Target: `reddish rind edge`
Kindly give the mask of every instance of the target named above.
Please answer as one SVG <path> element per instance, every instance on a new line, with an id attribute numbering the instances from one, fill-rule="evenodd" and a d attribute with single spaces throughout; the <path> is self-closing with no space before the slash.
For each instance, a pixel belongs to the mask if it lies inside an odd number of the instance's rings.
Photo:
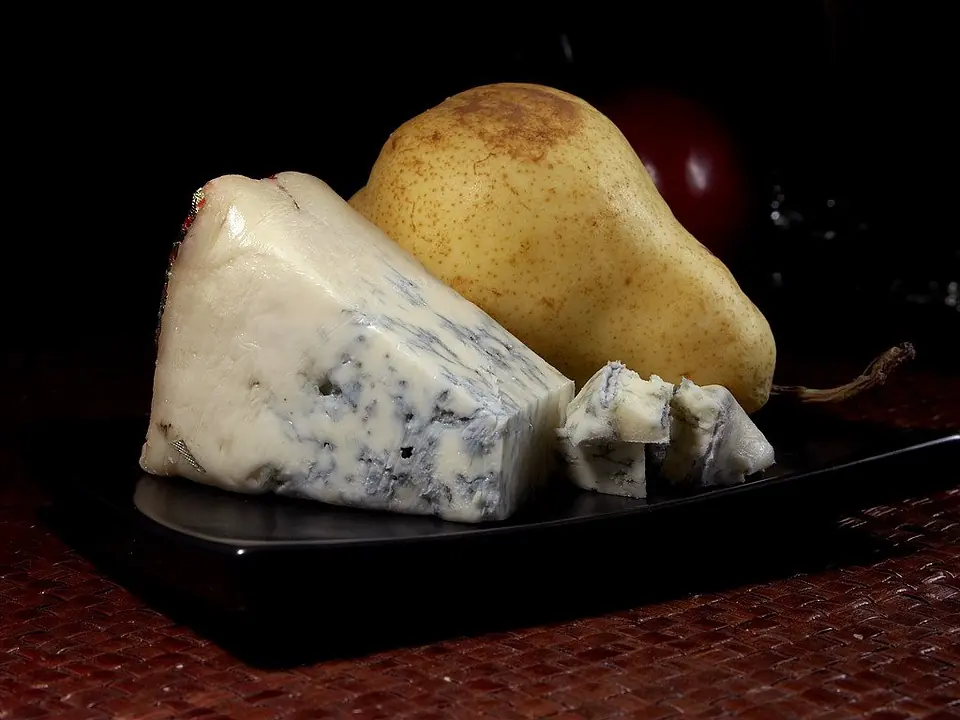
<path id="1" fill-rule="evenodd" d="M 182 244 L 185 240 L 187 235 L 199 212 L 203 207 L 206 200 L 203 187 L 193 192 L 190 211 L 182 224 L 177 238 L 173 244 L 170 253 L 159 307 L 155 337 L 155 342 L 159 345 L 162 323 L 162 317 L 165 308 L 170 278 Z"/>

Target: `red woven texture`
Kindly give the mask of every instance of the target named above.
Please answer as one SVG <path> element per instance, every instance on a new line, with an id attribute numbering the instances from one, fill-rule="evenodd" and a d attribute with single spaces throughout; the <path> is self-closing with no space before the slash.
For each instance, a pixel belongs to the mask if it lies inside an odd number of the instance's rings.
<path id="1" fill-rule="evenodd" d="M 846 522 L 909 551 L 870 564 L 745 586 L 724 593 L 687 597 L 602 617 L 377 654 L 357 660 L 327 662 L 290 671 L 256 671 L 153 610 L 97 572 L 38 523 L 33 508 L 40 498 L 17 482 L 0 485 L 0 718 L 187 718 L 248 720 L 274 718 L 520 719 L 599 720 L 606 718 L 873 718 L 880 720 L 913 717 L 960 719 L 960 490 L 871 510 Z M 933 417 L 929 407 L 906 395 L 897 417 Z M 930 396 L 946 413 L 952 405 Z"/>

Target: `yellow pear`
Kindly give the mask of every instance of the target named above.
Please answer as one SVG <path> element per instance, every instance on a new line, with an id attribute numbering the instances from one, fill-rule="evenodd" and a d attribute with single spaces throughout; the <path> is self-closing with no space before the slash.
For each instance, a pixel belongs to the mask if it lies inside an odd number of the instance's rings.
<path id="1" fill-rule="evenodd" d="M 729 269 L 677 222 L 634 150 L 612 121 L 584 100 L 559 90 L 534 84 L 503 83 L 467 89 L 406 122 L 390 135 L 373 167 L 367 183 L 349 203 L 423 263 L 427 269 L 484 310 L 580 386 L 608 361 L 620 361 L 646 377 L 653 374 L 675 384 L 684 376 L 700 385 L 718 384 L 727 387 L 747 412 L 757 411 L 769 398 L 776 357 L 775 341 L 767 320 L 741 289 Z"/>

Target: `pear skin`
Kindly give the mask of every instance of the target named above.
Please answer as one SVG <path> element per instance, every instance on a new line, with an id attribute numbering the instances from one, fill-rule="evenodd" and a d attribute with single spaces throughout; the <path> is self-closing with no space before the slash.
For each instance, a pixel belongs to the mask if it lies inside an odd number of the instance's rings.
<path id="1" fill-rule="evenodd" d="M 390 135 L 372 169 L 365 187 L 350 199 L 351 205 L 417 258 L 428 270 L 480 307 L 580 386 L 609 361 L 618 360 L 645 377 L 655 374 L 676 385 L 684 376 L 700 385 L 723 385 L 748 413 L 756 411 L 769 399 L 776 357 L 775 341 L 767 320 L 740 287 L 728 268 L 677 222 L 634 150 L 613 122 L 584 100 L 560 90 L 532 84 L 503 83 L 467 89 L 406 122 Z"/>

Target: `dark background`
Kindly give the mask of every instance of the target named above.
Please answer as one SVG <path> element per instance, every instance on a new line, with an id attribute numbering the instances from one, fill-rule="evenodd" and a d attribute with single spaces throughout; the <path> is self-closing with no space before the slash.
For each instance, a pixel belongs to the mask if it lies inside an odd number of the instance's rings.
<path id="1" fill-rule="evenodd" d="M 810 1 L 773 3 L 640 5 L 583 7 L 522 21 L 507 11 L 463 6 L 414 19 L 389 17 L 369 7 L 335 22 L 327 9 L 309 13 L 279 6 L 246 11 L 222 9 L 210 25 L 195 16 L 165 17 L 146 7 L 137 17 L 109 13 L 62 20 L 57 41 L 35 54 L 43 63 L 21 62 L 14 82 L 23 88 L 27 135 L 9 141 L 27 148 L 32 179 L 20 182 L 22 238 L 8 246 L 7 281 L 3 284 L 5 381 L 21 398 L 20 412 L 33 401 L 16 374 L 40 361 L 97 364 L 105 393 L 113 392 L 105 362 L 135 374 L 137 403 L 148 402 L 152 342 L 166 261 L 194 190 L 215 176 L 231 172 L 259 176 L 299 169 L 320 176 L 346 197 L 360 187 L 390 130 L 451 94 L 478 84 L 507 80 L 540 82 L 569 90 L 600 106 L 623 88 L 657 86 L 695 98 L 718 114 L 735 138 L 750 180 L 751 215 L 731 264 L 743 286 L 769 316 L 784 355 L 845 353 L 863 364 L 891 343 L 913 339 L 924 361 L 954 367 L 960 328 L 960 312 L 948 304 L 949 282 L 960 280 L 960 248 L 954 223 L 954 142 L 948 105 L 954 90 L 944 11 L 916 4 Z M 769 220 L 776 184 L 786 196 L 782 209 L 794 219 L 786 229 Z"/>

